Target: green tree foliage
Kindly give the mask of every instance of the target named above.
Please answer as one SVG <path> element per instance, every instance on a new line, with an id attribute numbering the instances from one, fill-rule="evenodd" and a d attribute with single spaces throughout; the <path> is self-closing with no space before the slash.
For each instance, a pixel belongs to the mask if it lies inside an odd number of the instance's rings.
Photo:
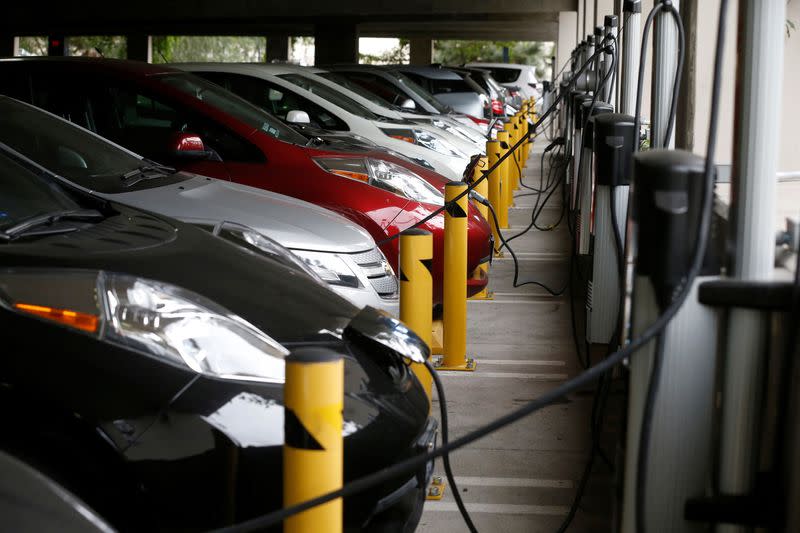
<path id="1" fill-rule="evenodd" d="M 48 54 L 47 38 L 43 36 L 21 36 L 19 39 L 18 54 L 21 56 L 44 56 Z"/>
<path id="2" fill-rule="evenodd" d="M 127 58 L 127 39 L 123 36 L 71 36 L 67 38 L 67 44 L 70 56 L 84 56 L 101 57 L 123 59 Z"/>
<path id="3" fill-rule="evenodd" d="M 494 62 L 503 62 L 503 47 L 509 47 L 509 62 L 535 66 L 538 78 L 544 78 L 549 72 L 549 67 L 547 63 L 553 54 L 554 46 L 553 42 L 511 41 L 476 41 L 454 40 L 436 40 L 434 44 L 434 61 L 447 65 L 460 65 L 471 61 Z"/>
<path id="4" fill-rule="evenodd" d="M 225 62 L 261 62 L 265 61 L 266 45 L 266 38 L 258 36 L 153 36 L 152 41 L 154 63 L 198 61 Z"/>
<path id="5" fill-rule="evenodd" d="M 397 46 L 381 54 L 365 54 L 359 53 L 359 64 L 407 64 L 410 59 L 410 43 L 408 39 L 400 38 Z"/>

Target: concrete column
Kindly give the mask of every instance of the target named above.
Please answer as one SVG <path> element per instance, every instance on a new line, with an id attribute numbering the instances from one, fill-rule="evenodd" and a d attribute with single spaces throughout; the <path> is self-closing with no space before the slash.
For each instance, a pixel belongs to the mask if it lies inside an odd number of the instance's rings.
<path id="1" fill-rule="evenodd" d="M 586 22 L 586 4 L 587 0 L 578 0 L 578 9 L 577 13 L 578 17 L 577 22 L 576 41 L 576 45 L 581 42 L 585 38 L 586 34 L 585 30 Z"/>
<path id="2" fill-rule="evenodd" d="M 780 146 L 779 171 L 793 171 L 800 170 L 800 150 L 797 149 L 798 145 L 797 117 L 800 117 L 800 101 L 797 97 L 797 87 L 800 87 L 800 62 L 800 27 L 791 32 L 791 37 L 784 37 L 784 68 Z M 795 0 L 787 4 L 787 19 L 795 22 L 796 26 L 800 21 L 800 2 Z"/>
<path id="3" fill-rule="evenodd" d="M 266 62 L 279 61 L 288 61 L 289 57 L 290 41 L 289 34 L 279 33 L 268 34 L 266 38 Z"/>
<path id="4" fill-rule="evenodd" d="M 48 56 L 65 56 L 69 55 L 69 50 L 67 44 L 67 37 L 60 35 L 48 35 Z"/>
<path id="5" fill-rule="evenodd" d="M 150 35 L 140 34 L 128 34 L 126 37 L 127 59 L 151 63 L 152 61 L 152 39 Z"/>
<path id="6" fill-rule="evenodd" d="M 678 37 L 678 29 L 672 14 L 662 9 L 654 18 L 652 27 L 653 43 L 653 52 L 652 56 L 653 72 L 652 84 L 653 92 L 653 99 L 651 103 L 651 148 L 662 147 L 671 148 L 675 146 L 675 137 L 673 132 L 668 139 L 666 135 L 672 123 L 669 119 L 674 86 L 675 73 L 678 59 L 677 49 Z M 680 2 L 676 0 L 671 0 L 676 9 L 680 9 Z"/>
<path id="7" fill-rule="evenodd" d="M 315 25 L 315 65 L 323 65 L 337 63 L 358 63 L 358 30 L 356 24 L 320 24 Z"/>
<path id="8" fill-rule="evenodd" d="M 578 25 L 578 13 L 574 11 L 559 12 L 558 25 L 558 39 L 556 44 L 557 48 L 556 50 L 557 58 L 554 68 L 556 73 L 559 72 L 570 59 L 571 52 L 576 47 L 575 37 Z"/>
<path id="9" fill-rule="evenodd" d="M 18 54 L 19 44 L 19 38 L 13 35 L 7 34 L 0 34 L 0 57 L 12 57 Z"/>
<path id="10" fill-rule="evenodd" d="M 412 38 L 410 41 L 410 65 L 430 65 L 433 60 L 433 39 L 417 38 Z"/>

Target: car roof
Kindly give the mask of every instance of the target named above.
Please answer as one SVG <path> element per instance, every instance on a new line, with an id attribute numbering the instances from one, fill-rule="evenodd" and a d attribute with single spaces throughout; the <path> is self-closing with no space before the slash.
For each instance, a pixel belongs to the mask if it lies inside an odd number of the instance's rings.
<path id="1" fill-rule="evenodd" d="M 460 75 L 446 68 L 442 68 L 429 66 L 421 66 L 399 65 L 394 68 L 402 72 L 408 72 L 432 79 L 461 79 Z"/>
<path id="2" fill-rule="evenodd" d="M 77 65 L 84 69 L 94 69 L 102 71 L 113 70 L 125 73 L 129 75 L 149 76 L 167 73 L 179 72 L 177 70 L 165 65 L 158 65 L 137 61 L 104 58 L 57 56 L 49 56 L 47 57 L 32 57 L 0 59 L 1 63 L 48 64 L 68 64 L 72 66 Z"/>
<path id="3" fill-rule="evenodd" d="M 489 67 L 508 68 L 517 69 L 519 70 L 533 68 L 529 65 L 522 64 L 502 63 L 480 62 L 469 62 L 464 66 L 471 67 Z"/>
<path id="4" fill-rule="evenodd" d="M 298 72 L 299 69 L 295 65 L 279 64 L 249 63 L 194 62 L 187 62 L 183 63 L 173 63 L 171 65 L 178 69 L 187 71 L 196 70 L 205 71 L 205 70 L 229 72 L 254 73 L 256 72 L 261 73 L 275 75 L 285 74 Z"/>

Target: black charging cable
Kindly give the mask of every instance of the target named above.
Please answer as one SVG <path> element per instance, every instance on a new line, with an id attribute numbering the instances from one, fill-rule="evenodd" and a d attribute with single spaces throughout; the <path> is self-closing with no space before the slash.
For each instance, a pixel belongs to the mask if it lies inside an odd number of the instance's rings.
<path id="1" fill-rule="evenodd" d="M 564 97 L 566 92 L 560 94 L 547 110 L 538 119 L 525 135 L 520 137 L 520 139 L 488 169 L 482 172 L 482 176 L 475 180 L 463 191 L 451 200 L 421 219 L 411 226 L 376 243 L 379 247 L 399 238 L 404 232 L 421 226 L 440 214 L 463 197 L 467 195 L 501 165 L 505 160 L 513 155 L 524 143 L 536 138 L 539 134 L 536 130 L 552 113 L 557 106 Z M 577 79 L 596 57 L 606 51 L 605 46 L 590 56 L 578 72 L 574 73 L 570 81 L 570 85 L 574 83 Z"/>
<path id="2" fill-rule="evenodd" d="M 687 298 L 693 281 L 700 273 L 708 242 L 711 216 L 713 180 L 713 162 L 716 140 L 721 61 L 716 63 L 712 97 L 712 107 L 704 178 L 700 220 L 697 229 L 696 243 L 691 265 L 684 284 L 660 316 L 644 329 L 640 336 L 577 376 L 545 392 L 540 396 L 520 407 L 430 452 L 414 456 L 352 481 L 341 488 L 300 503 L 249 520 L 220 530 L 227 533 L 251 531 L 266 528 L 279 523 L 291 516 L 338 498 L 345 498 L 381 483 L 423 467 L 430 461 L 474 442 L 554 403 L 596 381 L 618 364 L 630 357 L 664 330 L 677 313 Z M 718 36 L 717 58 L 719 59 L 724 21 L 723 17 Z M 722 0 L 722 7 L 727 6 L 727 0 Z M 721 7 L 721 17 L 725 10 Z"/>
<path id="3" fill-rule="evenodd" d="M 437 394 L 440 407 L 441 429 L 441 435 L 443 447 L 447 445 L 449 441 L 449 433 L 448 416 L 446 404 L 445 389 L 437 372 L 429 360 L 426 360 L 424 364 L 430 374 L 437 391 Z M 442 460 L 446 476 L 451 488 L 451 492 L 459 510 L 470 532 L 471 533 L 477 533 L 477 530 L 467 510 L 457 486 L 450 464 L 449 453 L 442 454 Z"/>
<path id="4" fill-rule="evenodd" d="M 649 13 L 644 26 L 638 76 L 636 105 L 634 121 L 634 132 L 638 140 L 641 120 L 641 106 L 644 82 L 644 70 L 647 54 L 647 44 L 650 28 L 656 15 L 664 8 L 672 15 L 678 29 L 678 61 L 674 81 L 668 124 L 664 140 L 663 147 L 667 147 L 671 137 L 677 111 L 677 103 L 681 78 L 685 60 L 685 33 L 683 23 L 679 13 L 670 0 L 659 0 Z M 635 144 L 635 150 L 639 152 L 640 144 L 637 140 Z"/>

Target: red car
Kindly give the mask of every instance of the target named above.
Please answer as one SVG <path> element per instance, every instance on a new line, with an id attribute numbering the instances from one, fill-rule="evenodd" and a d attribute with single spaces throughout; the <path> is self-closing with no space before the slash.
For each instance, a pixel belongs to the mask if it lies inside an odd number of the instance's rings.
<path id="1" fill-rule="evenodd" d="M 346 143 L 326 142 L 307 138 L 269 114 L 216 85 L 191 74 L 166 67 L 137 62 L 105 59 L 56 57 L 0 60 L 0 92 L 55 113 L 150 159 L 187 171 L 233 181 L 296 197 L 336 211 L 368 230 L 378 242 L 411 226 L 442 205 L 446 178 L 401 156 L 377 149 Z M 488 284 L 488 277 L 470 275 L 491 254 L 490 227 L 474 206 L 470 205 L 468 228 L 468 295 L 476 294 Z M 421 227 L 434 233 L 434 304 L 442 301 L 443 241 L 444 218 L 441 213 Z M 398 238 L 380 247 L 394 269 L 398 268 Z"/>

